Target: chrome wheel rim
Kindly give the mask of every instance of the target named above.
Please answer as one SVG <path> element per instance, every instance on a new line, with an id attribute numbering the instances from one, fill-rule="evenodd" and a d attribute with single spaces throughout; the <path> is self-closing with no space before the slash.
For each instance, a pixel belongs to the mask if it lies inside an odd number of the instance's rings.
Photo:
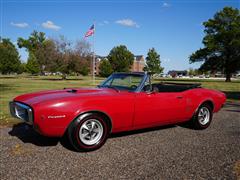
<path id="1" fill-rule="evenodd" d="M 96 119 L 90 119 L 86 121 L 81 125 L 79 132 L 79 137 L 81 141 L 82 142 L 86 145 L 93 145 L 97 143 L 101 138 L 103 134 L 103 127 L 101 123 Z"/>
<path id="2" fill-rule="evenodd" d="M 208 108 L 207 107 L 203 107 L 201 108 L 200 109 L 198 115 L 198 120 L 201 125 L 205 125 L 209 122 L 210 118 L 210 112 Z"/>

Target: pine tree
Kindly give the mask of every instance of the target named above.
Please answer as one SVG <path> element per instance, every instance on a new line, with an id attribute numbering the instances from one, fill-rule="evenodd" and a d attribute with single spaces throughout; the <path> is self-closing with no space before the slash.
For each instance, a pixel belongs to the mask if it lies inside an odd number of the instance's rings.
<path id="1" fill-rule="evenodd" d="M 232 81 L 231 80 L 232 73 L 234 73 L 240 69 L 240 13 L 239 9 L 230 7 L 225 7 L 220 11 L 215 14 L 213 18 L 203 23 L 205 27 L 204 31 L 205 33 L 203 40 L 204 47 L 191 54 L 190 58 L 190 63 L 199 62 L 204 61 L 200 68 L 201 71 L 220 71 L 225 73 L 226 77 L 226 82 Z"/>
<path id="2" fill-rule="evenodd" d="M 40 72 L 40 70 L 39 65 L 35 56 L 31 51 L 29 54 L 29 56 L 26 66 L 27 72 L 31 73 L 32 74 L 36 74 Z"/>
<path id="3" fill-rule="evenodd" d="M 146 64 L 144 68 L 144 71 L 149 72 L 151 74 L 162 73 L 164 68 L 162 67 L 161 66 L 160 56 L 153 47 L 152 49 L 149 49 L 146 59 Z"/>

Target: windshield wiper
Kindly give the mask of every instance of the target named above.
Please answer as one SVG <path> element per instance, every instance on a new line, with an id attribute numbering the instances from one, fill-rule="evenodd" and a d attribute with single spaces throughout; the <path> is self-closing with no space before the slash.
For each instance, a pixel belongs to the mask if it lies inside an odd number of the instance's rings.
<path id="1" fill-rule="evenodd" d="M 116 87 L 108 85 L 104 85 L 102 86 L 100 85 L 97 87 L 102 88 L 109 88 L 113 89 L 118 92 L 120 92 L 119 89 L 116 88 Z"/>

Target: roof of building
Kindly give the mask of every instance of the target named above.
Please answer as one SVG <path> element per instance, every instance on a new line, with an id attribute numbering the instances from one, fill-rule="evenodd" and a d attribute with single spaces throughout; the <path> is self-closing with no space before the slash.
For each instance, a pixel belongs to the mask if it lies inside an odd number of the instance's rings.
<path id="1" fill-rule="evenodd" d="M 141 61 L 143 59 L 143 55 L 136 55 L 134 56 L 136 61 Z"/>

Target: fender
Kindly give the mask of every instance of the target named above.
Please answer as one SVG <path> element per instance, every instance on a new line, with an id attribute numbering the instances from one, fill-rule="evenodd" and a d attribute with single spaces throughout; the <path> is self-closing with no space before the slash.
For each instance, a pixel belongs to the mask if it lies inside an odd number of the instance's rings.
<path id="1" fill-rule="evenodd" d="M 82 112 L 78 114 L 70 121 L 65 129 L 65 132 L 69 126 L 74 120 L 78 118 L 80 122 L 83 118 L 84 118 L 90 113 L 99 113 L 103 115 L 107 118 L 107 124 L 108 122 L 110 129 L 109 127 L 110 131 L 111 134 L 112 130 L 112 121 L 111 117 L 108 115 L 109 114 L 105 112 L 100 110 L 86 109 L 82 111 L 80 111 Z M 80 110 L 76 111 L 79 112 L 79 111 Z"/>
<path id="2" fill-rule="evenodd" d="M 209 98 L 205 99 L 201 101 L 200 102 L 196 109 L 195 110 L 192 116 L 193 117 L 197 112 L 199 108 L 203 103 L 207 102 L 211 102 L 213 106 L 213 112 L 214 110 L 214 106 L 215 108 L 214 102 L 212 98 Z"/>

